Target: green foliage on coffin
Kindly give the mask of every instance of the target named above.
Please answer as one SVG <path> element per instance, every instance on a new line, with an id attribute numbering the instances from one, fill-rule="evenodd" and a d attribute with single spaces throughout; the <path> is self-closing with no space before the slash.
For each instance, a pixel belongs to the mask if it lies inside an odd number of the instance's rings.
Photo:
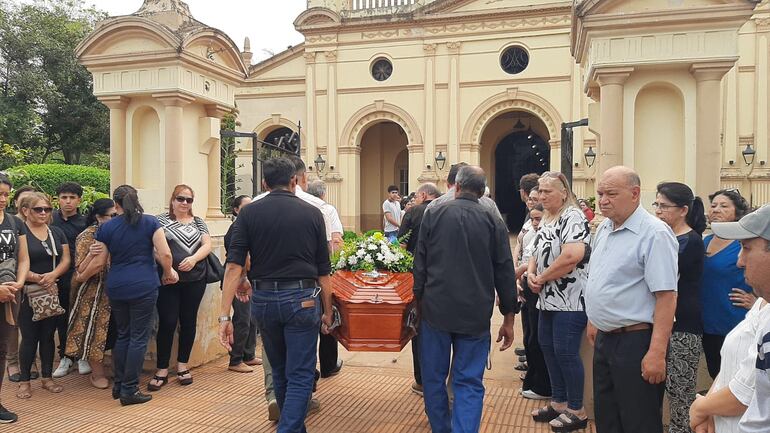
<path id="1" fill-rule="evenodd" d="M 76 182 L 85 188 L 90 187 L 91 191 L 107 194 L 110 190 L 110 175 L 108 170 L 85 166 L 57 164 L 32 164 L 10 168 L 7 173 L 16 187 L 24 185 L 32 185 L 53 197 L 58 186 L 65 182 Z"/>

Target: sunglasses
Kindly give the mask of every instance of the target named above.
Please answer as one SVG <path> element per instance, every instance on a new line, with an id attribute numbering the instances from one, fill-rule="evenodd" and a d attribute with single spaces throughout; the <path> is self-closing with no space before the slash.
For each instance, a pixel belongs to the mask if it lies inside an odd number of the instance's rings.
<path id="1" fill-rule="evenodd" d="M 112 213 L 105 216 L 108 216 L 112 218 L 114 218 L 118 216 L 119 214 L 116 212 Z"/>
<path id="2" fill-rule="evenodd" d="M 190 197 L 177 196 L 175 199 L 177 202 L 181 203 L 185 203 L 191 204 L 194 202 L 194 198 Z"/>
<path id="3" fill-rule="evenodd" d="M 33 207 L 30 209 L 36 213 L 51 213 L 53 210 L 53 208 L 51 207 Z"/>

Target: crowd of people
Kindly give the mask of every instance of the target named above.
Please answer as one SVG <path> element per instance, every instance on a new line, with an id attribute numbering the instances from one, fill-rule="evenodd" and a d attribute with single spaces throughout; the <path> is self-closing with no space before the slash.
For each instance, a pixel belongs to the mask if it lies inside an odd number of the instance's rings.
<path id="1" fill-rule="evenodd" d="M 384 234 L 414 255 L 414 294 L 420 309 L 419 333 L 412 341 L 415 393 L 422 395 L 432 431 L 439 433 L 479 431 L 483 406 L 483 375 L 491 347 L 490 319 L 496 306 L 504 317 L 496 338 L 502 351 L 512 346 L 514 316 L 521 314 L 524 347 L 519 350 L 523 398 L 549 401 L 530 415 L 557 433 L 585 429 L 589 419 L 584 405 L 585 369 L 592 368 L 596 430 L 601 433 L 663 432 L 663 396 L 669 395 L 671 432 L 758 432 L 770 429 L 770 308 L 770 205 L 753 211 L 738 190 L 724 189 L 709 195 L 709 208 L 682 182 L 662 182 L 649 213 L 641 203 L 641 179 L 631 168 L 615 167 L 603 173 L 597 185 L 596 214 L 589 201 L 576 199 L 565 176 L 557 171 L 523 176 L 518 189 L 528 213 L 513 248 L 505 222 L 489 192 L 483 169 L 459 162 L 449 169 L 446 194 L 427 182 L 403 201 L 396 186 L 389 187 L 383 210 Z M 171 366 L 180 386 L 194 383 L 188 364 L 196 337 L 198 310 L 211 276 L 212 241 L 205 222 L 193 214 L 194 190 L 179 184 L 170 194 L 167 213 L 146 215 L 133 186 L 118 186 L 110 199 L 96 200 L 85 214 L 79 212 L 83 191 L 78 183 L 62 183 L 53 199 L 29 186 L 14 189 L 9 179 L 0 176 L 0 299 L 5 313 L 0 325 L 0 361 L 20 400 L 33 398 L 32 381 L 40 378 L 42 390 L 59 394 L 64 388 L 54 380 L 76 369 L 98 389 L 112 388 L 112 397 L 124 405 L 146 403 L 153 397 L 139 389 L 139 380 L 157 311 L 157 361 L 146 391 L 159 392 L 168 384 Z M 219 318 L 221 343 L 230 351 L 228 370 L 247 374 L 263 362 L 268 418 L 278 422 L 278 432 L 304 432 L 306 415 L 321 408 L 313 395 L 318 379 L 337 375 L 343 367 L 329 329 L 333 326 L 330 255 L 342 245 L 343 230 L 337 210 L 325 200 L 326 188 L 322 180 L 309 180 L 301 158 L 272 158 L 263 164 L 265 194 L 235 197 L 231 209 L 234 221 L 224 238 L 227 260 Z M 705 395 L 697 395 L 697 370 L 703 353 L 714 384 Z M 584 334 L 593 347 L 593 365 L 585 366 L 579 352 Z M 14 422 L 18 417 L 0 404 L 0 422 Z M 112 350 L 112 385 L 108 379 L 104 362 L 107 350 Z M 178 328 L 178 349 L 175 365 L 171 365 L 171 348 Z M 703 237 L 710 222 L 713 233 Z"/>

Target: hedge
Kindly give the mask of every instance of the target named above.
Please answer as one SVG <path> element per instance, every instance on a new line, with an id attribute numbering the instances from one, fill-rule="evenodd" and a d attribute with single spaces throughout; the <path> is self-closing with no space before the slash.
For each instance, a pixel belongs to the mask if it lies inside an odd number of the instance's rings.
<path id="1" fill-rule="evenodd" d="M 57 164 L 30 164 L 11 168 L 6 171 L 16 187 L 29 184 L 37 187 L 48 194 L 53 196 L 58 186 L 65 182 L 76 182 L 85 187 L 91 187 L 97 192 L 109 194 L 110 190 L 110 174 L 108 170 L 85 166 Z"/>

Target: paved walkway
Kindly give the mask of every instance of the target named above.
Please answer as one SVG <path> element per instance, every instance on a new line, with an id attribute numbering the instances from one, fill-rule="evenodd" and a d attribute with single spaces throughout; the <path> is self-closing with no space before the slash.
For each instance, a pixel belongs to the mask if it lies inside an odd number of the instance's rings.
<path id="1" fill-rule="evenodd" d="M 66 432 L 92 432 L 107 433 L 130 432 L 180 432 L 187 433 L 210 432 L 275 432 L 275 425 L 267 420 L 261 367 L 251 374 L 241 374 L 225 371 L 226 360 L 222 359 L 193 370 L 195 384 L 184 388 L 172 381 L 147 404 L 123 408 L 110 398 L 110 390 L 97 390 L 88 385 L 87 377 L 74 373 L 59 381 L 66 388 L 62 394 L 54 395 L 40 388 L 39 381 L 33 384 L 33 398 L 24 402 L 15 397 L 16 384 L 6 382 L 1 394 L 3 402 L 19 414 L 20 422 L 0 429 L 21 433 Z M 312 433 L 426 433 L 430 431 L 421 398 L 411 392 L 411 351 L 409 345 L 400 353 L 351 353 L 341 350 L 345 365 L 340 375 L 320 381 L 317 396 L 322 404 L 321 412 L 310 416 L 307 421 L 308 431 Z M 488 433 L 520 432 L 525 433 L 548 432 L 547 426 L 534 423 L 528 413 L 540 402 L 527 401 L 517 394 L 521 384 L 514 369 L 513 349 L 500 354 L 495 344 L 492 358 L 493 368 L 486 373 L 485 383 L 487 388 L 481 432 Z M 517 329 L 517 341 L 522 337 Z M 146 376 L 142 386 L 150 379 Z"/>

